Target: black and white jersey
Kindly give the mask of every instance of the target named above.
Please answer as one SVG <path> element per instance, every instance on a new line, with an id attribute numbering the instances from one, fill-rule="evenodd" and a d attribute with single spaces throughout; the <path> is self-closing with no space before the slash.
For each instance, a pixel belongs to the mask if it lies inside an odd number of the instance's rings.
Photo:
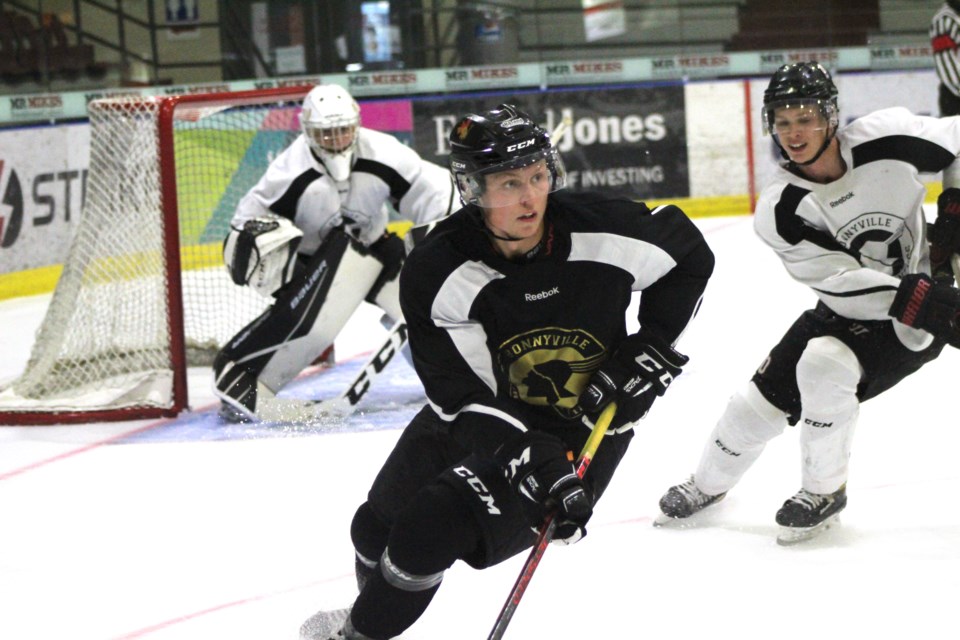
<path id="1" fill-rule="evenodd" d="M 440 218 L 452 212 L 455 191 L 448 171 L 423 159 L 414 151 L 389 134 L 361 127 L 357 130 L 358 143 L 349 180 L 337 183 L 329 176 L 321 161 L 312 153 L 305 138 L 302 134 L 273 161 L 261 179 L 240 201 L 232 222 L 234 227 L 240 227 L 245 220 L 271 212 L 291 219 L 304 234 L 299 250 L 302 254 L 312 255 L 331 229 L 344 223 L 354 237 L 366 245 L 376 241 L 385 231 L 392 205 L 401 216 L 418 224 Z"/>
<path id="2" fill-rule="evenodd" d="M 936 174 L 953 164 L 960 150 L 960 119 L 916 116 L 901 107 L 873 112 L 840 129 L 836 136 L 847 173 L 829 184 L 811 182 L 782 166 L 759 198 L 754 222 L 757 235 L 776 252 L 792 277 L 811 288 L 830 309 L 853 320 L 891 320 L 888 313 L 902 275 L 931 271 L 923 205 L 926 190 L 920 174 Z M 931 335 L 896 323 L 897 333 L 906 346 L 917 351 L 930 343 Z"/>
<path id="3" fill-rule="evenodd" d="M 955 9 L 946 3 L 933 15 L 929 32 L 937 74 L 942 84 L 954 95 L 960 97 L 960 17 Z"/>
<path id="4" fill-rule="evenodd" d="M 496 253 L 482 227 L 478 208 L 469 205 L 443 221 L 409 255 L 401 274 L 401 303 L 408 327 L 414 362 L 431 406 L 444 420 L 455 420 L 461 436 L 476 450 L 491 453 L 500 444 L 528 428 L 547 429 L 582 417 L 577 400 L 591 375 L 626 336 L 626 312 L 634 291 L 642 291 L 639 307 L 640 326 L 675 344 L 695 314 L 713 267 L 714 257 L 697 227 L 675 206 L 662 207 L 652 213 L 645 205 L 588 193 L 574 194 L 561 191 L 549 196 L 545 219 L 546 228 L 540 251 L 530 261 L 511 262 Z"/>

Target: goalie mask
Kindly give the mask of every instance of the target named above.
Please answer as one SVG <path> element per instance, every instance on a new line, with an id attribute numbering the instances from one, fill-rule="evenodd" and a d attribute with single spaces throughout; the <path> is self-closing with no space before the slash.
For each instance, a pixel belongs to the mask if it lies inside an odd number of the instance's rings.
<path id="1" fill-rule="evenodd" d="M 772 135 L 784 158 L 790 159 L 779 136 L 789 133 L 790 127 L 806 127 L 811 131 L 826 130 L 824 141 L 812 159 L 796 164 L 807 165 L 814 163 L 828 147 L 836 132 L 839 124 L 838 91 L 828 71 L 821 64 L 814 62 L 784 64 L 773 75 L 764 93 L 762 115 L 765 133 Z M 793 121 L 778 120 L 776 113 L 781 110 L 793 110 Z"/>
<path id="2" fill-rule="evenodd" d="M 339 182 L 349 179 L 357 144 L 357 132 L 360 122 L 360 110 L 358 104 L 346 90 L 338 85 L 319 85 L 310 91 L 304 100 L 300 118 L 302 130 L 313 153 L 323 164 L 331 178 Z"/>
<path id="3" fill-rule="evenodd" d="M 509 104 L 502 104 L 494 109 L 480 114 L 467 114 L 453 128 L 450 135 L 450 167 L 463 203 L 491 208 L 495 199 L 487 197 L 485 175 L 527 167 L 541 161 L 545 164 L 542 188 L 548 193 L 565 187 L 566 174 L 562 159 L 551 143 L 549 134 L 524 112 Z M 509 206 L 522 200 L 526 186 L 517 184 L 514 192 L 509 192 L 510 184 L 499 185 L 495 203 L 497 207 Z"/>

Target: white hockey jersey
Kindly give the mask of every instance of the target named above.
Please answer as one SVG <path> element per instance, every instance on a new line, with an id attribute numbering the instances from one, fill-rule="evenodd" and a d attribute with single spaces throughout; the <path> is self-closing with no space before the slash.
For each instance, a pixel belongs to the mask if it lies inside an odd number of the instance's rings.
<path id="1" fill-rule="evenodd" d="M 302 133 L 272 162 L 260 180 L 240 201 L 232 221 L 234 227 L 242 226 L 244 221 L 270 212 L 289 218 L 305 233 L 298 251 L 307 255 L 314 253 L 331 229 L 343 223 L 354 237 L 366 245 L 376 241 L 385 231 L 392 205 L 401 216 L 417 224 L 434 220 L 449 214 L 454 206 L 454 186 L 447 170 L 423 159 L 414 151 L 389 134 L 361 127 L 358 131 L 358 143 L 349 180 L 338 183 L 331 179 L 321 162 L 312 154 Z"/>
<path id="2" fill-rule="evenodd" d="M 926 347 L 932 339 L 930 334 L 901 325 L 887 314 L 903 274 L 931 271 L 923 203 L 926 191 L 919 174 L 935 174 L 952 165 L 960 152 L 960 118 L 937 118 L 917 116 L 902 108 L 889 108 L 864 116 L 841 128 L 836 136 L 847 171 L 841 178 L 828 184 L 813 183 L 781 167 L 770 185 L 764 189 L 758 201 L 754 223 L 757 235 L 777 253 L 792 278 L 810 287 L 827 306 L 844 317 L 863 320 L 891 320 L 898 335 L 906 347 L 916 350 Z"/>

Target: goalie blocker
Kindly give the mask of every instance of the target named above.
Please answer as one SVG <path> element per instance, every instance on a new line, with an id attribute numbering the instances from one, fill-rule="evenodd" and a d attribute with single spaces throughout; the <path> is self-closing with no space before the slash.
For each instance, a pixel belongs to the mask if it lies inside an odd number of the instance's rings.
<path id="1" fill-rule="evenodd" d="M 241 228 L 232 228 L 224 242 L 223 250 L 224 260 L 233 282 L 238 285 L 247 285 L 265 297 L 271 296 L 292 279 L 299 245 L 303 234 L 290 220 L 276 215 L 258 217 L 245 222 Z"/>
<path id="2" fill-rule="evenodd" d="M 215 393 L 220 399 L 247 419 L 262 420 L 261 408 L 276 405 L 275 394 L 294 378 L 331 344 L 361 302 L 366 300 L 382 308 L 392 320 L 401 318 L 397 277 L 403 256 L 402 240 L 390 233 L 369 247 L 365 247 L 351 238 L 341 227 L 331 232 L 314 255 L 306 259 L 300 257 L 293 277 L 274 293 L 275 303 L 227 343 L 214 361 Z M 241 234 L 231 242 L 229 237 L 224 248 L 232 247 L 233 255 L 226 261 L 233 275 L 254 283 L 262 275 L 262 293 L 281 280 L 286 270 L 279 268 L 284 253 L 279 247 L 270 248 L 272 233 L 275 241 L 285 232 L 283 222 L 277 227 L 243 239 Z M 245 247 L 256 247 L 259 252 L 251 250 L 246 258 L 239 253 Z M 258 219 L 256 228 L 264 227 Z"/>

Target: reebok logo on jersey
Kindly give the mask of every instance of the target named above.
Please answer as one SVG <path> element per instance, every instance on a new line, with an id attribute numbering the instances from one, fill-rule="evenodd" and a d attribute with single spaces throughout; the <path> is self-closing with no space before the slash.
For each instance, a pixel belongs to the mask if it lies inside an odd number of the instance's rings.
<path id="1" fill-rule="evenodd" d="M 538 293 L 534 294 L 528 293 L 524 294 L 524 299 L 529 302 L 534 301 L 542 300 L 557 294 L 559 293 L 559 285 L 549 290 L 542 291 Z"/>
<path id="2" fill-rule="evenodd" d="M 850 199 L 855 196 L 852 191 L 842 196 L 836 200 L 828 202 L 831 207 L 836 207 L 842 204 Z"/>

